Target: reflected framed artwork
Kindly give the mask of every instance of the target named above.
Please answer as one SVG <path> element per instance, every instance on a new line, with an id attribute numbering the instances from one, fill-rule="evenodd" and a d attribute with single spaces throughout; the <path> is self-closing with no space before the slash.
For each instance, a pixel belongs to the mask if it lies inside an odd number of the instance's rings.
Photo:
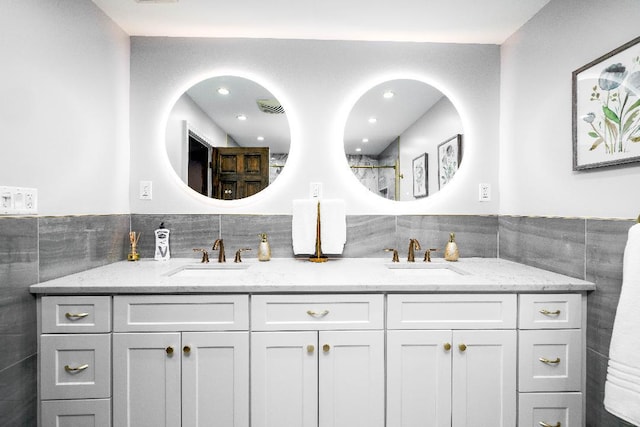
<path id="1" fill-rule="evenodd" d="M 413 195 L 415 198 L 419 198 L 428 196 L 428 153 L 424 153 L 413 159 L 412 163 L 413 183 Z"/>
<path id="2" fill-rule="evenodd" d="M 572 73 L 572 99 L 573 171 L 626 164 L 640 161 L 640 36 L 578 69 Z"/>
<path id="3" fill-rule="evenodd" d="M 445 185 L 449 183 L 459 168 L 462 158 L 462 134 L 458 134 L 439 144 L 437 149 L 438 155 L 438 166 L 439 188 L 442 189 Z"/>

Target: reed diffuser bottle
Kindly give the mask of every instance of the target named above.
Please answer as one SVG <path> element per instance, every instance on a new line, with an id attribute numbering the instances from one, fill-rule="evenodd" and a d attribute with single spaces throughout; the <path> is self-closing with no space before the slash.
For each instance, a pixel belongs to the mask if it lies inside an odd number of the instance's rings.
<path id="1" fill-rule="evenodd" d="M 271 251 L 269 243 L 267 237 L 268 237 L 266 233 L 261 233 L 257 235 L 261 238 L 260 239 L 258 251 L 258 261 L 269 261 L 271 258 Z"/>
<path id="2" fill-rule="evenodd" d="M 445 260 L 450 261 L 457 261 L 459 257 L 459 252 L 457 244 L 455 241 L 455 234 L 450 232 L 449 240 L 445 247 L 444 256 Z"/>

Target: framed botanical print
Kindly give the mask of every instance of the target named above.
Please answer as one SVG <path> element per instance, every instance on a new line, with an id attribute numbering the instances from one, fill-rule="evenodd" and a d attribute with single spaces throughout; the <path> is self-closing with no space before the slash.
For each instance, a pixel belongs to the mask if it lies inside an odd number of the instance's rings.
<path id="1" fill-rule="evenodd" d="M 428 196 L 428 153 L 424 153 L 414 159 L 412 163 L 413 183 L 413 195 L 415 198 L 419 198 Z"/>
<path id="2" fill-rule="evenodd" d="M 453 177 L 459 168 L 462 158 L 462 134 L 458 134 L 439 144 L 437 149 L 438 155 L 438 168 L 439 188 L 442 189 Z"/>
<path id="3" fill-rule="evenodd" d="M 629 42 L 576 70 L 572 74 L 572 87 L 573 113 L 572 122 L 573 144 L 573 170 L 581 170 L 625 164 L 640 161 L 640 37 Z"/>

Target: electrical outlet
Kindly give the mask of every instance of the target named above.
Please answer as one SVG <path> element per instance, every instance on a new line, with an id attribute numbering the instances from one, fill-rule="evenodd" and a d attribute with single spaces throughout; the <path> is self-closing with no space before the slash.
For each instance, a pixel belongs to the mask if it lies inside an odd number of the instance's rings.
<path id="1" fill-rule="evenodd" d="M 144 200 L 152 200 L 152 181 L 140 181 L 139 184 L 139 199 Z"/>
<path id="2" fill-rule="evenodd" d="M 19 215 L 24 214 L 28 215 L 37 213 L 37 189 L 33 188 L 12 187 L 2 186 L 0 189 L 0 214 L 13 215 Z"/>
<path id="3" fill-rule="evenodd" d="M 482 183 L 480 184 L 479 185 L 479 201 L 482 202 L 486 202 L 491 200 L 491 188 L 490 184 L 486 183 Z"/>
<path id="4" fill-rule="evenodd" d="M 319 182 L 312 182 L 314 183 L 310 183 L 310 197 L 313 198 L 317 198 L 321 199 L 322 197 L 323 184 Z"/>

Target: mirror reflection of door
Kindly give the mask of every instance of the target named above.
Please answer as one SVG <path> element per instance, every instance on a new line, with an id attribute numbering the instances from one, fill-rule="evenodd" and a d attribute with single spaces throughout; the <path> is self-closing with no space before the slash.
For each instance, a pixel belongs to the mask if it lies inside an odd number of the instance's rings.
<path id="1" fill-rule="evenodd" d="M 214 147 L 212 153 L 213 172 L 212 177 L 213 197 L 218 199 L 229 200 L 244 198 L 255 194 L 268 186 L 269 182 L 269 147 Z"/>
<path id="2" fill-rule="evenodd" d="M 188 186 L 203 195 L 210 196 L 209 183 L 209 172 L 210 146 L 204 141 L 192 132 L 189 132 L 188 141 Z"/>

